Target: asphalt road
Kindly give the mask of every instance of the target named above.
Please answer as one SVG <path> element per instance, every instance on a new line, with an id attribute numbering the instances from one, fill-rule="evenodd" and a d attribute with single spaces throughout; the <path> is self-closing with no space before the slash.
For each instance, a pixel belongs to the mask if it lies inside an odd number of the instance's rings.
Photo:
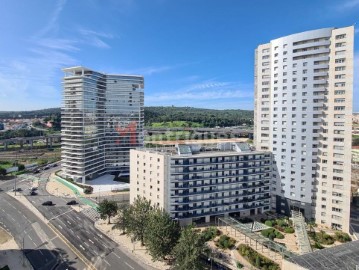
<path id="1" fill-rule="evenodd" d="M 64 237 L 85 257 L 94 265 L 96 269 L 117 269 L 126 270 L 149 269 L 151 267 L 143 266 L 138 262 L 134 260 L 125 253 L 121 251 L 116 243 L 94 227 L 93 221 L 83 214 L 76 211 L 70 206 L 66 205 L 67 202 L 73 199 L 61 198 L 50 195 L 45 188 L 46 180 L 52 171 L 58 170 L 58 168 L 54 168 L 34 175 L 42 180 L 37 191 L 37 196 L 29 196 L 29 189 L 32 185 L 31 181 L 18 182 L 17 186 L 23 188 L 22 192 L 29 200 Z M 56 204 L 52 206 L 43 206 L 42 203 L 49 200 Z M 84 269 L 80 268 L 74 267 L 77 269 Z"/>
<path id="2" fill-rule="evenodd" d="M 0 225 L 11 233 L 19 247 L 23 247 L 24 253 L 34 269 L 84 269 L 85 265 L 68 247 L 45 223 L 22 204 L 15 199 L 3 192 L 14 185 L 14 181 L 0 182 L 0 187 L 3 191 L 0 192 L 0 203 L 1 207 L 0 212 Z"/>

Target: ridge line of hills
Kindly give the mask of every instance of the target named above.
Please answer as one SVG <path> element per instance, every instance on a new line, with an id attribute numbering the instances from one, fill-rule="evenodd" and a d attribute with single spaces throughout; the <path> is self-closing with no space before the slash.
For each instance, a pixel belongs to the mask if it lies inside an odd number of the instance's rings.
<path id="1" fill-rule="evenodd" d="M 144 107 L 145 125 L 149 126 L 153 123 L 180 121 L 184 121 L 198 123 L 206 127 L 225 126 L 238 126 L 244 124 L 251 126 L 253 125 L 253 120 L 254 114 L 253 110 L 227 109 L 223 110 L 186 107 L 180 107 L 170 106 L 166 107 L 162 106 L 152 106 L 148 107 Z M 55 116 L 61 114 L 61 108 L 51 108 L 38 110 L 24 111 L 0 111 L 0 119 L 8 119 L 41 118 Z"/>

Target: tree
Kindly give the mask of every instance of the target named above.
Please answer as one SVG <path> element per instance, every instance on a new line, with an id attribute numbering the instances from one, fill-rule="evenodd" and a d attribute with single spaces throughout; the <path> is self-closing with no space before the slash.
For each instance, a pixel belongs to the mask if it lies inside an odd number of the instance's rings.
<path id="1" fill-rule="evenodd" d="M 201 264 L 200 259 L 201 254 L 205 252 L 206 248 L 205 240 L 203 236 L 199 233 L 194 230 L 192 226 L 188 226 L 181 231 L 181 235 L 179 240 L 173 251 L 173 254 L 175 258 L 175 263 L 174 268 L 177 270 L 198 270 L 203 269 L 203 265 Z"/>
<path id="2" fill-rule="evenodd" d="M 24 164 L 19 164 L 18 167 L 18 171 L 22 171 L 26 169 L 25 168 Z"/>
<path id="3" fill-rule="evenodd" d="M 0 168 L 0 176 L 2 176 L 6 175 L 6 171 L 7 173 L 6 169 L 5 169 L 1 167 Z"/>
<path id="4" fill-rule="evenodd" d="M 150 201 L 143 197 L 138 196 L 130 207 L 129 211 L 130 217 L 131 215 L 128 231 L 133 236 L 134 240 L 140 241 L 142 246 L 144 245 L 144 235 L 150 212 L 153 208 L 151 205 L 151 201 Z"/>
<path id="5" fill-rule="evenodd" d="M 120 204 L 118 208 L 118 217 L 115 224 L 112 228 L 113 229 L 118 229 L 123 231 L 123 234 L 125 234 L 128 229 L 130 225 L 130 219 L 131 219 L 129 206 L 126 204 Z"/>
<path id="6" fill-rule="evenodd" d="M 144 235 L 144 241 L 147 247 L 149 253 L 152 257 L 152 260 L 155 261 L 160 259 L 165 260 L 167 255 L 171 255 L 174 248 L 177 243 L 180 236 L 180 227 L 178 223 L 171 218 L 169 214 L 162 209 L 157 208 L 150 211 Z"/>
<path id="7" fill-rule="evenodd" d="M 108 224 L 110 224 L 110 219 L 111 217 L 116 215 L 118 210 L 118 206 L 116 202 L 114 201 L 109 201 L 106 199 L 99 203 L 97 211 L 100 213 L 100 218 L 104 220 L 107 218 L 108 218 Z"/>

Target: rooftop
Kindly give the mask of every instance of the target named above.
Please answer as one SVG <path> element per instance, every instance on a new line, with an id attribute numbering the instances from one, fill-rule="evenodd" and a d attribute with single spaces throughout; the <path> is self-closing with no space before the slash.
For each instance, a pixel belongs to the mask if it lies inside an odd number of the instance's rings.
<path id="1" fill-rule="evenodd" d="M 192 143 L 186 143 L 178 144 L 174 146 L 160 146 L 140 148 L 137 150 L 140 150 L 158 153 L 162 153 L 166 155 L 176 156 L 181 157 L 198 157 L 232 155 L 237 155 L 241 153 L 248 155 L 249 154 L 264 154 L 270 152 L 264 151 L 257 151 L 251 146 L 247 143 L 241 142 L 236 142 L 226 141 L 228 142 L 212 143 L 202 143 L 198 144 Z"/>
<path id="2" fill-rule="evenodd" d="M 350 269 L 358 269 L 355 267 L 359 267 L 359 241 L 348 242 L 338 246 L 327 248 L 310 253 L 302 255 L 297 255 L 287 259 L 290 262 L 297 264 L 305 269 L 312 270 L 327 270 Z"/>

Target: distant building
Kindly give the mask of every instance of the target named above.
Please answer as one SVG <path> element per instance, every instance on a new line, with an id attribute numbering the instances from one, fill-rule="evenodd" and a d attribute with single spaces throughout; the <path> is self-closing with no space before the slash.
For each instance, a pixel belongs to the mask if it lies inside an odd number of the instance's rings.
<path id="1" fill-rule="evenodd" d="M 92 179 L 106 173 L 113 173 L 125 175 L 129 175 L 129 150 L 143 145 L 144 78 L 140 76 L 105 74 L 82 67 L 64 68 L 65 76 L 63 80 L 64 95 L 63 97 L 61 134 L 62 138 L 62 165 L 64 176 L 83 181 Z"/>
<path id="2" fill-rule="evenodd" d="M 0 130 L 4 130 L 5 128 L 5 127 L 4 123 L 1 123 L 0 121 Z"/>
<path id="3" fill-rule="evenodd" d="M 258 46 L 255 53 L 255 81 L 254 142 L 257 150 L 273 151 L 275 168 L 272 188 L 272 207 L 282 214 L 289 215 L 291 209 L 300 210 L 308 220 L 316 219 L 316 223 L 349 232 L 351 163 L 353 75 L 353 58 L 354 26 L 342 28 L 329 28 L 310 31 L 279 38 Z"/>
<path id="4" fill-rule="evenodd" d="M 270 207 L 270 193 L 269 186 L 271 177 L 272 163 L 271 153 L 266 151 L 252 151 L 247 143 L 225 143 L 213 144 L 197 145 L 177 145 L 177 147 L 165 147 L 157 149 L 146 148 L 131 150 L 130 154 L 131 162 L 130 175 L 131 179 L 130 186 L 130 202 L 132 203 L 137 196 L 143 196 L 168 212 L 174 219 L 179 220 L 181 224 L 189 224 L 197 220 L 208 222 L 218 215 L 236 215 L 242 217 L 268 211 Z"/>

